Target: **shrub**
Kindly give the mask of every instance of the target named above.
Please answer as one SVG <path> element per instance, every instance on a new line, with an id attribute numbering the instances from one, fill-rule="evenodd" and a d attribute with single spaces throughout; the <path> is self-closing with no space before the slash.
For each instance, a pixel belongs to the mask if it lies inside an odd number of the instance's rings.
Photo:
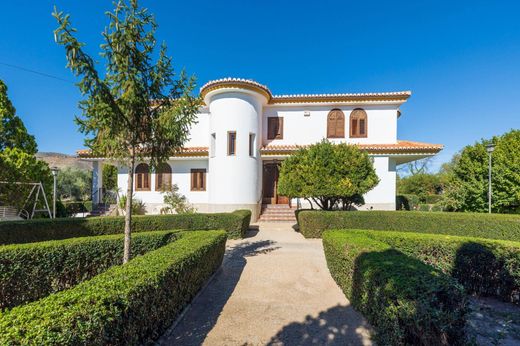
<path id="1" fill-rule="evenodd" d="M 30 301 L 34 301 L 47 295 L 73 286 L 102 272 L 114 265 L 121 264 L 123 256 L 123 235 L 104 236 L 76 238 L 27 244 L 0 246 L 0 308 L 11 307 Z M 147 232 L 134 235 L 132 243 L 132 253 L 137 256 L 165 245 L 175 238 L 173 230 L 165 232 Z"/>
<path id="2" fill-rule="evenodd" d="M 182 232 L 177 240 L 159 249 L 133 259 L 124 265 L 115 266 L 87 281 L 81 283 L 73 288 L 55 293 L 37 301 L 13 308 L 0 314 L 0 344 L 29 344 L 92 345 L 129 345 L 148 344 L 161 335 L 170 326 L 181 311 L 200 289 L 204 283 L 221 264 L 225 248 L 226 233 L 222 231 L 204 232 Z"/>
<path id="3" fill-rule="evenodd" d="M 63 203 L 65 207 L 67 216 L 70 216 L 74 214 L 90 212 L 92 211 L 92 201 L 80 201 L 76 202 L 65 202 Z"/>
<path id="4" fill-rule="evenodd" d="M 366 231 L 366 235 L 373 239 L 384 242 L 404 253 L 418 259 L 439 269 L 457 279 L 466 289 L 469 293 L 490 296 L 495 296 L 509 302 L 520 304 L 520 242 L 493 240 L 469 237 L 448 236 L 442 235 L 395 232 Z"/>
<path id="5" fill-rule="evenodd" d="M 124 217 L 94 217 L 90 218 L 71 218 L 0 222 L 0 244 L 24 243 L 80 237 L 123 233 Z M 161 215 L 136 216 L 132 218 L 133 232 L 180 229 L 181 230 L 227 230 L 229 238 L 242 238 L 248 229 L 252 213 L 248 210 L 239 210 L 231 213 Z"/>
<path id="6" fill-rule="evenodd" d="M 376 343 L 383 345 L 455 345 L 464 343 L 464 327 L 467 302 L 462 287 L 451 278 L 430 266 L 391 248 L 388 244 L 370 238 L 361 231 L 325 231 L 323 241 L 327 263 L 333 277 L 356 309 L 362 313 L 376 330 Z"/>
<path id="7" fill-rule="evenodd" d="M 420 202 L 420 198 L 418 196 L 411 194 L 401 194 L 403 195 L 398 195 L 396 198 L 396 209 L 399 210 L 416 210 Z"/>
<path id="8" fill-rule="evenodd" d="M 364 211 L 348 212 L 336 211 L 332 212 L 322 211 L 302 211 L 298 216 L 300 232 L 307 238 L 319 238 L 324 230 L 331 229 L 365 229 L 445 234 L 507 240 L 520 240 L 520 216 L 516 215 L 483 214 L 475 213 L 414 212 L 394 211 Z"/>
<path id="9" fill-rule="evenodd" d="M 431 206 L 428 204 L 420 204 L 419 203 L 418 208 L 419 211 L 428 212 L 431 210 Z"/>

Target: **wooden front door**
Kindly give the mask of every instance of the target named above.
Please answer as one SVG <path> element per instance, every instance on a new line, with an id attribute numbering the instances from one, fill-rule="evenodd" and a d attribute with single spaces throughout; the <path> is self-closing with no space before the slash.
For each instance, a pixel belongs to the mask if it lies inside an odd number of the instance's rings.
<path id="1" fill-rule="evenodd" d="M 289 198 L 285 196 L 278 195 L 277 190 L 278 181 L 279 173 L 279 163 L 265 163 L 263 167 L 263 204 L 289 204 Z"/>

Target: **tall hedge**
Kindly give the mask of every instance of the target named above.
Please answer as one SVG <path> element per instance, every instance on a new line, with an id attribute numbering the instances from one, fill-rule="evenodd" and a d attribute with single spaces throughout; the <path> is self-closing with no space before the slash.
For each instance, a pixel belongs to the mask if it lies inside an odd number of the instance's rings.
<path id="1" fill-rule="evenodd" d="M 352 212 L 338 211 L 302 211 L 297 214 L 300 231 L 306 238 L 320 238 L 324 230 L 332 229 L 365 229 L 408 232 L 443 234 L 518 241 L 520 240 L 520 216 L 514 215 L 471 213 L 416 212 L 396 211 L 356 211 Z"/>
<path id="2" fill-rule="evenodd" d="M 35 243 L 0 246 L 0 308 L 11 307 L 41 298 L 55 292 L 72 287 L 82 281 L 87 280 L 115 265 L 122 263 L 123 251 L 123 235 L 110 235 L 106 236 L 76 238 Z M 163 246 L 175 239 L 175 231 L 167 231 L 163 232 L 146 232 L 135 234 L 132 243 L 132 254 L 140 255 Z"/>
<path id="3" fill-rule="evenodd" d="M 479 238 L 425 234 L 395 232 L 363 231 L 370 238 L 387 243 L 394 248 L 410 256 L 414 257 L 439 269 L 458 280 L 465 288 L 467 292 L 487 296 L 496 296 L 505 301 L 520 304 L 520 242 L 493 240 Z"/>
<path id="4" fill-rule="evenodd" d="M 361 231 L 326 231 L 323 236 L 323 243 L 328 266 L 333 277 L 356 309 L 362 313 L 376 330 L 375 341 L 382 345 L 459 345 L 465 342 L 464 328 L 467 303 L 463 288 L 451 277 L 418 260 L 392 248 L 386 243 L 370 238 Z"/>
<path id="5" fill-rule="evenodd" d="M 23 221 L 0 222 L 0 244 L 26 243 L 89 236 L 123 233 L 124 227 L 124 217 L 93 217 L 91 218 L 77 218 L 43 219 Z M 132 221 L 133 232 L 180 229 L 178 230 L 226 230 L 230 238 L 240 238 L 244 236 L 248 229 L 252 213 L 248 210 L 238 210 L 231 213 L 159 215 L 133 216 Z"/>
<path id="6" fill-rule="evenodd" d="M 199 290 L 210 276 L 221 264 L 225 249 L 226 233 L 222 231 L 183 232 L 177 240 L 159 249 L 133 259 L 125 265 L 115 266 L 87 281 L 81 283 L 73 288 L 56 293 L 34 302 L 19 306 L 0 313 L 0 344 L 69 345 L 137 345 L 150 343 L 162 334 Z"/>

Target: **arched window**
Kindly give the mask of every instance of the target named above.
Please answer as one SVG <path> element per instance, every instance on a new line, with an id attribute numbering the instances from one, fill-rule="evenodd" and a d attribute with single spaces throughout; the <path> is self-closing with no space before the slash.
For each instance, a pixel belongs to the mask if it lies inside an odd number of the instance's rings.
<path id="1" fill-rule="evenodd" d="M 156 171 L 155 190 L 158 191 L 163 191 L 169 189 L 170 189 L 172 182 L 172 173 L 170 165 L 167 163 L 162 163 L 157 167 Z"/>
<path id="2" fill-rule="evenodd" d="M 327 138 L 345 138 L 345 120 L 344 113 L 338 109 L 334 109 L 329 112 L 327 120 Z"/>
<path id="3" fill-rule="evenodd" d="M 350 138 L 363 138 L 367 137 L 367 115 L 366 111 L 360 108 L 357 108 L 352 111 L 350 115 Z"/>
<path id="4" fill-rule="evenodd" d="M 136 166 L 135 171 L 134 180 L 135 178 L 135 190 L 138 191 L 150 191 L 150 173 L 149 165 L 144 163 L 141 163 Z"/>

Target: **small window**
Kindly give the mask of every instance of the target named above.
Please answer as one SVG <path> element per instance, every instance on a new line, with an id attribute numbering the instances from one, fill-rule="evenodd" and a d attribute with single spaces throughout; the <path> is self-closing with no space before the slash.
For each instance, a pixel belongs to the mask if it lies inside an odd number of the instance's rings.
<path id="1" fill-rule="evenodd" d="M 236 155 L 236 132 L 228 132 L 228 154 L 229 156 L 233 156 Z"/>
<path id="2" fill-rule="evenodd" d="M 149 165 L 144 163 L 143 163 L 136 165 L 134 179 L 135 177 L 135 190 L 138 191 L 150 191 L 150 172 Z"/>
<path id="3" fill-rule="evenodd" d="M 334 109 L 329 112 L 327 119 L 327 138 L 345 138 L 345 120 L 344 113 L 339 109 Z"/>
<path id="4" fill-rule="evenodd" d="M 255 134 L 249 134 L 249 156 L 254 157 L 255 155 L 255 147 L 256 149 L 255 140 Z"/>
<path id="5" fill-rule="evenodd" d="M 267 138 L 271 140 L 274 139 L 283 139 L 283 117 L 269 117 L 268 120 L 268 131 Z"/>
<path id="6" fill-rule="evenodd" d="M 163 163 L 158 166 L 156 170 L 156 174 L 155 189 L 157 191 L 164 191 L 170 189 L 172 184 L 172 171 L 170 165 L 167 163 Z"/>
<path id="7" fill-rule="evenodd" d="M 191 169 L 191 191 L 205 191 L 206 189 L 206 169 Z"/>
<path id="8" fill-rule="evenodd" d="M 350 115 L 350 138 L 367 138 L 367 115 L 366 111 L 360 108 L 357 108 L 352 111 Z"/>
<path id="9" fill-rule="evenodd" d="M 210 143 L 210 157 L 215 157 L 216 153 L 216 133 L 212 133 L 214 134 L 211 134 Z"/>

